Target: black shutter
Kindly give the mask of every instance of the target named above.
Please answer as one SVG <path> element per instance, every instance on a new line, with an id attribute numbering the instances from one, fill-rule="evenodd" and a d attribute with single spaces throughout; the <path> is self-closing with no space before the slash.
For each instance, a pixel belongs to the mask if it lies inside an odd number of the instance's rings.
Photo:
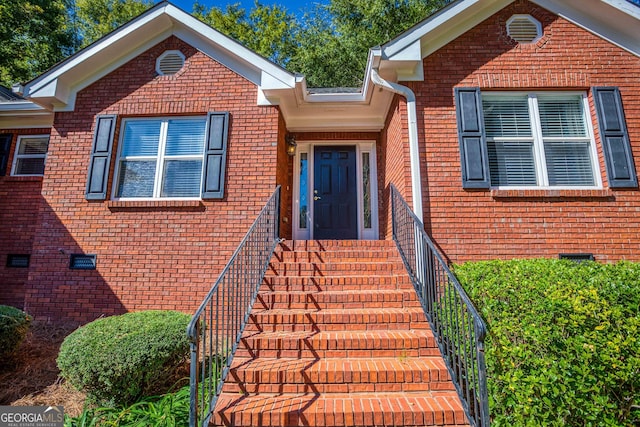
<path id="1" fill-rule="evenodd" d="M 216 113 L 212 112 L 207 115 L 207 131 L 204 174 L 202 194 L 202 199 L 219 199 L 224 197 L 225 173 L 229 118 L 229 112 Z"/>
<path id="2" fill-rule="evenodd" d="M 480 88 L 455 88 L 455 95 L 459 142 L 460 148 L 463 188 L 472 189 L 490 189 L 490 180 L 487 147 L 482 112 Z"/>
<path id="3" fill-rule="evenodd" d="M 637 188 L 638 183 L 625 120 L 620 93 L 617 87 L 593 87 L 593 93 L 598 119 L 608 180 L 610 188 Z"/>
<path id="4" fill-rule="evenodd" d="M 6 170 L 8 165 L 8 161 L 11 145 L 13 134 L 0 134 L 0 176 L 6 176 Z"/>
<path id="5" fill-rule="evenodd" d="M 87 200 L 105 200 L 107 193 L 107 186 L 109 175 L 109 171 L 116 121 L 116 115 L 101 115 L 96 118 L 96 123 L 88 174 L 86 192 L 85 196 Z"/>

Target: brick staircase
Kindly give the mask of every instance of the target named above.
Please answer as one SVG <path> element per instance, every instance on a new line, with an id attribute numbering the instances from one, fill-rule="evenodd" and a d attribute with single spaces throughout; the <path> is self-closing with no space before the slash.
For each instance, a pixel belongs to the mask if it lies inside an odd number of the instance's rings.
<path id="1" fill-rule="evenodd" d="M 272 260 L 212 418 L 212 425 L 236 426 L 467 426 L 467 420 L 421 307 L 393 241 L 288 241 L 280 244 Z"/>

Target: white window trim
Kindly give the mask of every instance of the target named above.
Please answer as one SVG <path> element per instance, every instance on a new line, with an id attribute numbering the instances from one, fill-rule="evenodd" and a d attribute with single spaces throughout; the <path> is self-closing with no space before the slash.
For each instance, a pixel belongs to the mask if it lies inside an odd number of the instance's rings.
<path id="1" fill-rule="evenodd" d="M 164 117 L 126 118 L 122 120 L 119 137 L 116 164 L 112 188 L 112 199 L 117 201 L 186 201 L 201 200 L 203 173 L 204 175 L 205 159 L 204 148 L 205 140 L 202 141 L 203 149 L 202 154 L 198 156 L 192 155 L 177 155 L 165 156 L 166 140 L 169 120 L 186 120 L 200 118 L 206 121 L 206 116 L 190 116 L 170 117 Z M 196 197 L 161 197 L 162 183 L 162 179 L 166 159 L 198 160 L 202 160 L 202 168 L 200 180 L 200 195 Z M 120 169 L 122 161 L 125 160 L 156 160 L 156 166 L 154 184 L 153 197 L 116 197 L 120 179 Z M 157 156 L 130 156 L 123 159 L 121 154 L 126 123 L 131 121 L 161 121 L 160 136 Z"/>
<path id="2" fill-rule="evenodd" d="M 46 168 L 46 161 L 48 153 L 48 148 L 47 153 L 43 154 L 19 154 L 20 146 L 23 140 L 28 139 L 34 139 L 45 138 L 49 141 L 51 136 L 47 134 L 40 134 L 38 135 L 19 135 L 17 141 L 13 161 L 12 163 L 11 176 L 33 176 L 40 177 L 45 175 L 43 174 L 17 174 L 17 166 L 18 160 L 23 159 L 27 159 L 42 158 Z"/>
<path id="3" fill-rule="evenodd" d="M 603 188 L 602 180 L 590 111 L 587 93 L 580 91 L 572 91 L 552 92 L 548 91 L 522 92 L 488 92 L 484 94 L 493 97 L 527 95 L 528 101 L 533 143 L 534 158 L 537 180 L 540 185 L 516 186 L 491 186 L 495 189 L 524 190 L 591 190 Z M 589 142 L 594 182 L 593 186 L 549 186 L 544 149 L 544 142 L 538 108 L 538 99 L 541 95 L 547 97 L 556 97 L 560 99 L 564 99 L 569 96 L 581 95 L 586 131 L 586 136 L 578 138 L 562 138 L 565 140 L 572 139 Z M 527 138 L 522 137 L 500 138 L 500 141 L 516 140 L 521 141 Z"/>
<path id="4" fill-rule="evenodd" d="M 298 142 L 294 163 L 292 226 L 294 239 L 301 240 L 308 240 L 313 239 L 314 219 L 313 189 L 314 167 L 314 146 L 339 146 L 343 145 L 356 146 L 356 174 L 357 196 L 357 214 L 358 240 L 377 240 L 379 236 L 378 185 L 376 145 L 374 141 L 349 140 L 347 141 L 320 141 Z M 302 153 L 306 153 L 308 164 L 307 170 L 308 190 L 307 199 L 309 204 L 307 216 L 307 228 L 299 228 L 300 190 L 300 161 Z M 362 156 L 364 152 L 369 152 L 371 195 L 371 228 L 364 229 L 364 196 L 362 175 L 363 171 Z"/>

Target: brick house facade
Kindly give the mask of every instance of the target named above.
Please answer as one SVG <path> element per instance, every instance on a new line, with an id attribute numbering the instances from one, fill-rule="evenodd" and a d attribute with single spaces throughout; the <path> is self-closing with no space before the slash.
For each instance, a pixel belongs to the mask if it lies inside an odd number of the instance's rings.
<path id="1" fill-rule="evenodd" d="M 322 177 L 313 163 L 326 154 L 354 152 L 349 179 L 356 183 L 352 204 L 354 239 L 390 239 L 389 184 L 395 185 L 412 207 L 418 194 L 425 228 L 452 262 L 492 258 L 556 257 L 561 253 L 590 253 L 599 261 L 640 260 L 640 199 L 635 168 L 640 162 L 640 38 L 630 30 L 615 30 L 619 23 L 639 23 L 640 11 L 633 4 L 623 11 L 612 2 L 588 1 L 581 10 L 552 1 L 475 2 L 459 0 L 379 49 L 372 50 L 365 84 L 360 90 L 342 93 L 308 90 L 303 79 L 277 67 L 169 4 L 164 2 L 22 87 L 23 103 L 33 103 L 34 115 L 48 113 L 49 126 L 13 114 L 14 104 L 0 102 L 0 135 L 5 135 L 7 167 L 0 179 L 2 210 L 0 256 L 29 255 L 29 266 L 20 268 L 0 262 L 0 302 L 20 306 L 40 318 L 86 322 L 101 316 L 154 307 L 193 312 L 277 184 L 282 186 L 280 230 L 283 238 L 310 239 L 323 238 L 316 227 L 325 220 L 311 201 Z M 171 176 L 170 161 L 201 161 L 206 177 L 210 151 L 205 145 L 203 154 L 170 153 L 171 127 L 190 119 L 207 126 L 205 143 L 213 138 L 211 117 L 221 118 L 225 125 L 221 189 L 215 196 L 163 197 Z M 13 171 L 19 136 L 50 134 L 43 176 L 20 176 Z M 601 111 L 608 111 L 594 88 L 603 88 L 623 105 L 624 133 L 604 149 Z M 461 93 L 477 96 L 476 115 L 485 116 L 475 138 L 479 152 L 468 151 Z M 576 108 L 571 128 L 569 138 L 573 152 L 561 151 L 557 135 L 546 135 L 567 107 Z M 166 175 L 150 177 L 153 195 L 140 196 L 128 168 L 145 175 L 144 162 L 153 162 Z M 505 128 L 528 114 L 533 132 L 517 141 L 491 127 L 496 120 Z M 128 141 L 146 141 L 149 123 L 158 124 L 161 153 L 150 157 Z M 95 255 L 95 269 L 69 269 L 72 256 L 78 254 Z M 515 16 L 532 34 L 532 42 L 515 40 L 510 26 Z M 622 160 L 628 162 L 629 183 L 610 182 Z M 161 60 L 172 53 L 179 68 L 163 75 Z M 569 181 L 577 164 L 588 176 L 577 185 Z M 105 122 L 110 126 L 103 154 L 97 152 Z M 296 139 L 297 153 L 287 155 L 287 140 Z M 478 169 L 482 184 L 466 185 Z M 397 81 L 415 95 L 415 103 L 409 100 Z M 97 194 L 86 181 L 99 177 Z M 93 163 L 101 161 L 107 168 L 98 174 Z M 516 174 L 523 182 L 509 183 L 509 174 Z M 516 147 L 516 163 L 508 147 Z"/>

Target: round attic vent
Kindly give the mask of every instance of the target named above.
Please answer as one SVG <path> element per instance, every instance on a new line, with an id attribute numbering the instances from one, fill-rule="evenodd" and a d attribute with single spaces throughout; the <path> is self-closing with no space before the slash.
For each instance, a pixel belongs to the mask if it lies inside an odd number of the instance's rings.
<path id="1" fill-rule="evenodd" d="M 159 56 L 157 60 L 156 66 L 156 70 L 159 75 L 173 75 L 180 71 L 184 65 L 185 60 L 185 56 L 179 51 L 175 50 L 166 51 Z"/>
<path id="2" fill-rule="evenodd" d="M 542 35 L 542 27 L 541 23 L 530 15 L 514 15 L 506 22 L 507 32 L 510 38 L 520 43 L 533 43 L 539 39 Z"/>

